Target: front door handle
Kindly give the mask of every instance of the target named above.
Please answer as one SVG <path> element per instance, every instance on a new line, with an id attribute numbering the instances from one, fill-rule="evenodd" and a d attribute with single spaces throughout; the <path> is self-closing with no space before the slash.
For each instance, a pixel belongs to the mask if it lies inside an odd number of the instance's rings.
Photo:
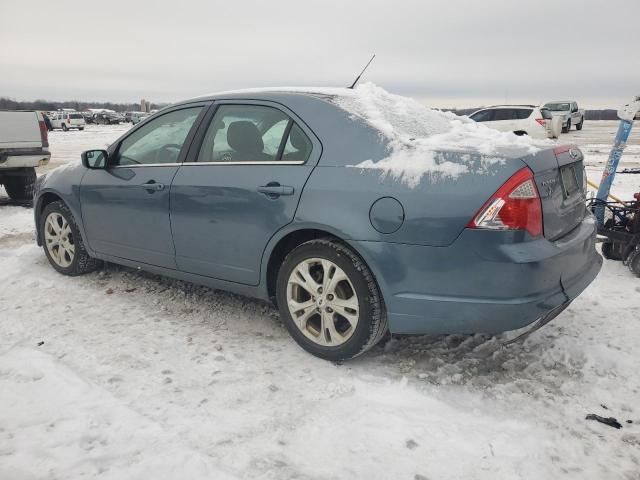
<path id="1" fill-rule="evenodd" d="M 294 188 L 291 186 L 281 185 L 276 182 L 271 182 L 266 185 L 257 187 L 258 192 L 266 195 L 272 198 L 276 198 L 282 195 L 294 195 Z"/>
<path id="2" fill-rule="evenodd" d="M 150 181 L 140 186 L 150 192 L 158 191 L 162 191 L 165 187 L 165 185 L 164 184 L 155 182 L 155 180 L 150 180 Z"/>

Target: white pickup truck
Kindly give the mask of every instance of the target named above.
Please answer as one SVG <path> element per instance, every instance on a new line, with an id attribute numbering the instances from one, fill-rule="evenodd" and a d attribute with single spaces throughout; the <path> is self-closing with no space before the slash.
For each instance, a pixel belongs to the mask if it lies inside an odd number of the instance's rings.
<path id="1" fill-rule="evenodd" d="M 549 110 L 553 117 L 560 117 L 562 120 L 562 133 L 568 133 L 572 126 L 576 126 L 576 130 L 581 130 L 583 126 L 585 114 L 584 113 L 584 109 L 580 109 L 576 101 L 555 101 L 546 103 L 542 108 Z"/>
<path id="2" fill-rule="evenodd" d="M 0 111 L 0 183 L 4 188 L 11 199 L 20 201 L 31 200 L 33 192 L 33 186 L 36 179 L 35 167 L 46 165 L 49 161 L 50 157 L 47 129 L 42 114 L 35 111 Z"/>

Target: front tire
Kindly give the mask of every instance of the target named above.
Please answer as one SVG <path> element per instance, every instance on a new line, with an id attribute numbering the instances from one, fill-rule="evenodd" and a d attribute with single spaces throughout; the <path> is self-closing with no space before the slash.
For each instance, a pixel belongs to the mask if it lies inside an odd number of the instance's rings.
<path id="1" fill-rule="evenodd" d="M 26 168 L 17 175 L 6 175 L 4 178 L 4 186 L 7 193 L 10 198 L 15 201 L 30 201 L 33 197 L 33 190 L 36 179 L 36 175 L 35 168 Z"/>
<path id="2" fill-rule="evenodd" d="M 576 125 L 576 130 L 578 130 L 578 131 L 582 130 L 584 121 L 584 118 L 582 118 L 580 122 L 577 124 Z"/>
<path id="3" fill-rule="evenodd" d="M 90 256 L 87 252 L 77 225 L 69 208 L 61 200 L 47 205 L 40 216 L 40 230 L 44 252 L 53 268 L 64 275 L 75 276 L 93 271 L 101 265 L 101 261 Z"/>
<path id="4" fill-rule="evenodd" d="M 372 273 L 362 259 L 346 246 L 332 239 L 326 238 L 308 241 L 293 249 L 284 260 L 278 274 L 276 295 L 281 317 L 287 329 L 296 342 L 309 353 L 326 360 L 337 361 L 353 358 L 365 352 L 378 343 L 387 330 L 386 308 Z"/>

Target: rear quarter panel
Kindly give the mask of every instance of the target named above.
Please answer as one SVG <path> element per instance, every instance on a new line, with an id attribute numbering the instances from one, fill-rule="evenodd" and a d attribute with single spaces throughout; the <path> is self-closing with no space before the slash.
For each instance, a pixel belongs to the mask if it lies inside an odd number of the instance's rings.
<path id="1" fill-rule="evenodd" d="M 443 158 L 468 163 L 469 171 L 454 178 L 437 175 L 425 174 L 419 184 L 412 188 L 400 178 L 396 178 L 387 172 L 374 169 L 365 169 L 354 166 L 324 166 L 322 160 L 313 172 L 305 187 L 296 216 L 296 221 L 304 224 L 329 225 L 345 239 L 363 241 L 378 241 L 436 246 L 447 246 L 455 240 L 475 214 L 489 198 L 511 175 L 525 165 L 519 160 L 509 160 L 480 168 L 482 157 L 452 152 L 442 154 Z M 404 211 L 404 218 L 399 228 L 394 233 L 381 233 L 371 224 L 370 211 L 375 201 L 384 197 L 391 197 L 400 202 Z"/>

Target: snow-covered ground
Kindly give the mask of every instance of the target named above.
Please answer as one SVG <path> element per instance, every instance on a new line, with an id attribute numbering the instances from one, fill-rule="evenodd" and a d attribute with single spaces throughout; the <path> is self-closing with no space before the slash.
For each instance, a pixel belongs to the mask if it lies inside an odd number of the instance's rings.
<path id="1" fill-rule="evenodd" d="M 0 480 L 101 478 L 110 479 L 330 479 L 345 478 L 388 479 L 640 479 L 640 281 L 618 262 L 606 262 L 597 280 L 559 317 L 522 343 L 503 348 L 499 339 L 482 336 L 408 337 L 389 339 L 364 356 L 340 366 L 322 361 L 302 352 L 288 336 L 272 306 L 249 299 L 110 265 L 100 272 L 72 279 L 55 273 L 35 243 L 30 209 L 0 202 Z M 101 146 L 118 137 L 126 127 L 89 126 L 84 132 L 51 133 L 52 166 L 78 161 L 81 150 Z M 577 142 L 587 154 L 590 179 L 598 181 L 617 122 L 586 122 L 583 131 L 561 136 L 561 140 Z M 640 188 L 640 175 L 618 175 L 614 191 L 626 197 Z M 640 127 L 633 135 L 622 165 L 640 166 Z M 616 417 L 624 427 L 618 430 L 584 418 L 589 413 Z"/>

